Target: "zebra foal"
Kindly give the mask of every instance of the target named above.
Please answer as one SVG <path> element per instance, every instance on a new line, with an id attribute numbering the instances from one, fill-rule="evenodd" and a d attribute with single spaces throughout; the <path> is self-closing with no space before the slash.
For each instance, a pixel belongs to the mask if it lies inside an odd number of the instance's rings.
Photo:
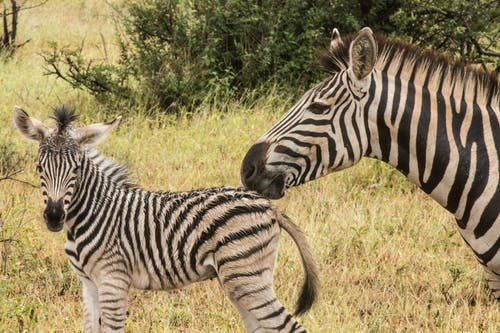
<path id="1" fill-rule="evenodd" d="M 17 106 L 14 110 L 14 121 L 22 135 L 39 142 L 37 169 L 40 173 L 45 209 L 42 215 L 49 230 L 56 232 L 64 228 L 67 235 L 65 249 L 74 270 L 83 283 L 84 319 L 84 332 L 123 332 L 126 318 L 127 297 L 130 288 L 161 290 L 180 288 L 189 284 L 216 277 L 224 291 L 242 316 L 246 330 L 250 332 L 306 332 L 277 299 L 272 284 L 281 228 L 289 233 L 299 249 L 305 272 L 305 280 L 297 305 L 296 315 L 302 313 L 311 307 L 317 295 L 317 273 L 309 248 L 300 230 L 268 201 L 255 193 L 235 188 L 224 187 L 181 192 L 150 192 L 129 184 L 126 168 L 107 159 L 91 148 L 119 123 L 120 117 L 110 122 L 91 125 L 78 129 L 72 124 L 76 118 L 74 111 L 65 107 L 55 108 L 53 118 L 57 127 L 50 128 L 27 114 Z"/>

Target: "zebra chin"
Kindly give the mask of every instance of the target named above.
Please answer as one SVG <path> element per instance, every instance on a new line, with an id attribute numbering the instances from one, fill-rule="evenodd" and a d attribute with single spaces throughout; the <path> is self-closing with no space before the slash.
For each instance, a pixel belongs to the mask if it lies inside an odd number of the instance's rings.
<path id="1" fill-rule="evenodd" d="M 283 197 L 287 188 L 285 184 L 285 174 L 280 173 L 278 174 L 267 174 L 261 174 L 253 178 L 251 182 L 244 182 L 244 185 L 247 189 L 258 192 L 261 195 L 267 198 L 272 199 L 279 199 Z"/>
<path id="2" fill-rule="evenodd" d="M 60 221 L 49 221 L 45 220 L 46 225 L 49 231 L 54 232 L 58 232 L 62 230 L 64 225 L 64 220 Z"/>

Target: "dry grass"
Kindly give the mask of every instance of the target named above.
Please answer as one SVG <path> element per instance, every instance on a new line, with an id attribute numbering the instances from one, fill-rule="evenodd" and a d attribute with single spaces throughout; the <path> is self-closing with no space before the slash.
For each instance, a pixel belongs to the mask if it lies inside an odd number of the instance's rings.
<path id="1" fill-rule="evenodd" d="M 321 272 L 321 298 L 311 312 L 300 318 L 301 323 L 312 332 L 500 332 L 500 310 L 485 287 L 482 270 L 458 234 L 452 217 L 394 171 L 376 161 L 366 160 L 356 167 L 291 190 L 287 197 L 277 202 L 305 231 L 316 255 Z M 140 184 L 149 189 L 179 190 L 220 185 L 239 185 L 239 164 L 249 145 L 283 113 L 286 107 L 272 94 L 248 110 L 237 104 L 229 104 L 230 114 L 216 112 L 193 117 L 146 119 L 142 116 L 126 117 L 118 130 L 101 146 L 102 150 L 119 161 L 128 163 Z M 0 181 L 0 239 L 9 241 L 0 242 L 0 332 L 73 332 L 81 329 L 81 284 L 71 270 L 63 251 L 64 235 L 47 232 L 41 220 L 42 204 L 40 190 L 11 180 Z M 34 168 L 36 146 L 19 138 L 11 123 L 12 106 L 18 103 L 40 119 L 47 119 L 49 108 L 62 101 L 77 105 L 85 122 L 102 118 L 102 107 L 85 94 L 73 91 L 63 84 L 43 75 L 39 53 L 51 40 L 74 45 L 85 37 L 89 53 L 99 56 L 103 49 L 99 29 L 108 42 L 108 54 L 113 57 L 112 26 L 108 8 L 100 1 L 52 1 L 35 12 L 22 12 L 20 38 L 33 38 L 12 61 L 0 63 L 0 121 L 5 125 L 0 128 L 0 167 L 26 169 L 17 178 L 37 184 Z M 237 313 L 215 282 L 211 281 L 173 292 L 132 292 L 126 331 L 133 332 L 242 332 L 243 328 Z M 301 265 L 294 246 L 288 237 L 284 236 L 276 274 L 276 288 L 280 299 L 291 308 L 295 301 L 302 277 Z"/>

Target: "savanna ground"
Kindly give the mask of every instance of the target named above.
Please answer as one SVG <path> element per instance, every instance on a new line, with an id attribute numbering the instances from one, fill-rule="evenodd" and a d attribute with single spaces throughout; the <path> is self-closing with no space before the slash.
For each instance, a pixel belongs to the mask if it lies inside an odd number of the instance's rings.
<path id="1" fill-rule="evenodd" d="M 312 311 L 300 317 L 300 322 L 312 332 L 500 332 L 500 310 L 486 287 L 482 270 L 458 234 L 453 218 L 395 171 L 375 161 L 365 159 L 356 167 L 289 191 L 287 197 L 276 202 L 304 229 L 320 266 L 321 296 Z M 198 115 L 190 116 L 146 118 L 138 114 L 125 116 L 119 128 L 100 146 L 101 150 L 118 161 L 128 163 L 138 183 L 146 188 L 172 191 L 223 185 L 239 186 L 239 165 L 248 147 L 287 110 L 292 101 L 271 91 L 252 106 L 243 106 L 235 102 L 206 104 Z M 19 39 L 31 39 L 10 61 L 0 61 L 0 170 L 3 176 L 12 171 L 24 170 L 14 178 L 39 186 L 35 170 L 36 144 L 22 140 L 12 125 L 12 108 L 16 103 L 41 120 L 47 120 L 50 108 L 62 102 L 75 106 L 82 115 L 80 123 L 100 121 L 121 113 L 119 109 L 106 109 L 87 94 L 72 90 L 62 82 L 43 75 L 41 52 L 53 41 L 63 45 L 78 45 L 84 38 L 86 52 L 97 57 L 117 55 L 110 9 L 101 0 L 85 1 L 50 1 L 41 8 L 20 13 Z M 46 229 L 41 219 L 42 203 L 40 189 L 14 180 L 0 180 L 0 332 L 75 332 L 81 330 L 82 307 L 80 282 L 72 272 L 63 250 L 64 233 L 54 234 Z M 132 291 L 130 299 L 126 332 L 243 332 L 243 326 L 237 313 L 214 280 L 172 292 L 152 292 Z M 284 236 L 276 272 L 275 286 L 280 299 L 292 309 L 302 280 L 302 271 L 299 257 L 291 240 Z"/>

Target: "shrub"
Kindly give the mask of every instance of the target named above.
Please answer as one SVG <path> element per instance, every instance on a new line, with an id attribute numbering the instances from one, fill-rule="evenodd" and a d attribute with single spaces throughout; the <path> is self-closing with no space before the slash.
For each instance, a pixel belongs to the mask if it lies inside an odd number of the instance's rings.
<path id="1" fill-rule="evenodd" d="M 173 0 L 125 1 L 126 12 L 118 19 L 118 40 L 120 47 L 120 60 L 116 65 L 87 59 L 82 55 L 82 50 L 53 47 L 52 51 L 45 54 L 47 72 L 68 81 L 73 87 L 88 90 L 105 101 L 124 100 L 147 110 L 163 110 L 175 112 L 177 104 L 189 108 L 215 96 L 235 98 L 252 95 L 247 91 L 258 90 L 263 91 L 275 86 L 298 92 L 319 79 L 321 75 L 311 66 L 317 50 L 328 42 L 333 27 L 337 27 L 343 34 L 356 31 L 363 26 L 371 26 L 375 31 L 403 37 L 425 45 L 442 46 L 438 38 L 426 37 L 423 30 L 448 25 L 440 16 L 424 16 L 430 10 L 426 0 L 416 1 L 416 8 L 407 0 L 375 0 L 371 1 L 325 0 L 308 1 L 298 0 L 279 1 L 273 0 L 201 0 L 197 1 Z M 482 41 L 479 34 L 491 30 L 487 20 L 474 16 L 474 12 L 461 11 L 460 18 L 465 15 L 463 22 L 483 21 L 468 29 L 477 34 L 476 42 Z M 446 8 L 446 1 L 440 1 L 437 8 Z M 491 9 L 486 16 L 492 19 L 495 11 Z M 467 3 L 455 0 L 462 8 Z M 446 46 L 454 55 L 457 49 Z"/>

